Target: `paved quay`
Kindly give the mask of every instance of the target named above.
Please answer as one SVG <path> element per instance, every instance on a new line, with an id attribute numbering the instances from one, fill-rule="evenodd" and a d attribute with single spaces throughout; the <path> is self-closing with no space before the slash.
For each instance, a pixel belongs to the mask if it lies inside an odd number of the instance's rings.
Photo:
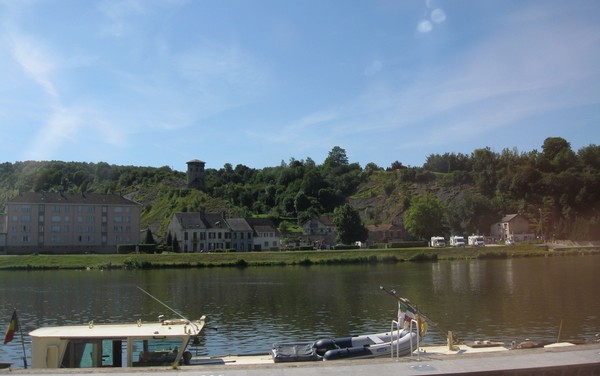
<path id="1" fill-rule="evenodd" d="M 127 369 L 115 368 L 35 370 L 13 369 L 7 372 L 14 374 L 57 375 L 85 375 L 106 373 L 112 375 L 129 375 L 139 373 L 149 374 L 153 376 L 260 376 L 295 376 L 324 375 L 339 376 L 366 375 L 381 376 L 475 374 L 482 375 L 600 375 L 600 343 L 576 346 L 503 351 L 452 355 L 431 354 L 395 359 L 385 358 L 357 360 L 268 364 L 244 364 L 235 362 L 182 367 L 178 369 L 163 368 L 137 368 Z"/>

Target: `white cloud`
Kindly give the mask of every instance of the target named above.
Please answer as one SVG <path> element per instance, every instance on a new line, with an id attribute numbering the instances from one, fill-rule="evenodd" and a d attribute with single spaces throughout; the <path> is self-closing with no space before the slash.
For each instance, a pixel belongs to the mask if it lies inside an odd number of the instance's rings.
<path id="1" fill-rule="evenodd" d="M 420 22 L 419 22 L 417 26 L 417 28 L 418 32 L 423 33 L 427 33 L 431 32 L 433 28 L 433 24 L 428 20 L 424 20 Z"/>
<path id="2" fill-rule="evenodd" d="M 58 95 L 57 91 L 49 75 L 56 69 L 55 60 L 49 50 L 32 37 L 13 34 L 7 39 L 11 41 L 9 47 L 13 58 L 22 69 L 24 73 L 42 87 L 45 92 L 52 97 L 57 99 Z"/>
<path id="3" fill-rule="evenodd" d="M 432 10 L 430 16 L 431 21 L 433 21 L 435 23 L 441 23 L 445 21 L 446 19 L 446 15 L 443 9 L 439 8 L 435 8 L 437 9 Z"/>
<path id="4" fill-rule="evenodd" d="M 131 26 L 129 22 L 131 17 L 145 14 L 145 8 L 141 1 L 137 0 L 133 0 L 111 1 L 107 0 L 105 1 L 101 1 L 97 6 L 99 11 L 106 17 L 107 21 L 102 28 L 104 32 L 114 37 L 122 37 L 130 30 Z"/>

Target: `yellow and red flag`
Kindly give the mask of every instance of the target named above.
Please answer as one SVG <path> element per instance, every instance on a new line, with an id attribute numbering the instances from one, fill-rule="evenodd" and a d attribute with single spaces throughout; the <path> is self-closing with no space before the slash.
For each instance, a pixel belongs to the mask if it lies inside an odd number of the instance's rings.
<path id="1" fill-rule="evenodd" d="M 6 344 L 13 340 L 15 331 L 18 330 L 18 324 L 17 313 L 14 309 L 12 317 L 8 326 L 4 340 L 4 344 Z"/>

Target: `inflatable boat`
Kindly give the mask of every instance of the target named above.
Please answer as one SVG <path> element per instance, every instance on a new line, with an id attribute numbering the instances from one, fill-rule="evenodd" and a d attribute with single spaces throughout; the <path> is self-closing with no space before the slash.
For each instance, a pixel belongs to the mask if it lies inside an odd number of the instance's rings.
<path id="1" fill-rule="evenodd" d="M 332 339 L 326 339 L 318 340 L 315 344 L 318 354 L 323 353 L 323 360 L 332 360 L 352 358 L 356 359 L 361 358 L 369 358 L 390 355 L 392 350 L 400 356 L 408 355 L 417 348 L 417 334 L 404 329 L 405 330 L 391 332 Z"/>
<path id="2" fill-rule="evenodd" d="M 417 334 L 404 329 L 400 331 L 335 338 L 330 338 L 320 339 L 314 342 L 302 343 L 292 343 L 274 344 L 272 350 L 272 354 L 274 362 L 288 362 L 305 361 L 351 359 L 369 358 L 390 355 L 393 347 L 394 355 L 404 356 L 409 354 L 417 348 Z"/>

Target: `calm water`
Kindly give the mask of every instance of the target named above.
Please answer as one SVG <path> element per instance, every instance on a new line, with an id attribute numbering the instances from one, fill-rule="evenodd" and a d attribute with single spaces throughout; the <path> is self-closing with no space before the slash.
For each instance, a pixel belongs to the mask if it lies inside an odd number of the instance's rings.
<path id="1" fill-rule="evenodd" d="M 378 288 L 383 286 L 414 302 L 436 325 L 430 325 L 426 343 L 445 343 L 446 331 L 452 330 L 460 340 L 487 339 L 518 342 L 527 339 L 555 341 L 562 321 L 562 338 L 593 338 L 600 330 L 600 256 L 578 256 L 505 260 L 463 261 L 415 264 L 290 267 L 222 268 L 178 270 L 128 271 L 68 271 L 0 272 L 0 334 L 4 334 L 14 306 L 18 310 L 28 352 L 28 332 L 41 326 L 73 323 L 134 321 L 140 318 L 145 321 L 155 321 L 158 315 L 176 316 L 136 288 L 140 286 L 189 318 L 207 315 L 209 325 L 203 336 L 199 355 L 215 355 L 266 352 L 274 342 L 309 341 L 322 337 L 387 331 L 396 314 L 396 301 Z M 14 367 L 22 367 L 22 348 L 18 334 L 13 342 L 2 346 L 0 361 L 15 362 Z"/>

